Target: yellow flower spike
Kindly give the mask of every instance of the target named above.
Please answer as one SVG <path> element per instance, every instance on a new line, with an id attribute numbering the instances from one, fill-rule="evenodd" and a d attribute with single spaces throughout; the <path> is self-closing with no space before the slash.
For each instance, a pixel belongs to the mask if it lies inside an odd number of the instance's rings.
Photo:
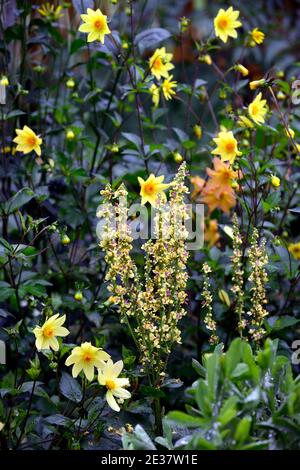
<path id="1" fill-rule="evenodd" d="M 239 21 L 237 21 L 240 12 L 238 10 L 234 10 L 230 7 L 226 10 L 220 9 L 217 15 L 214 20 L 215 33 L 217 37 L 219 37 L 226 44 L 228 37 L 237 38 L 237 34 L 236 29 L 242 26 L 242 23 Z"/>
<path id="2" fill-rule="evenodd" d="M 237 141 L 233 135 L 232 131 L 220 131 L 217 137 L 213 139 L 217 146 L 218 147 L 211 152 L 214 155 L 220 155 L 222 161 L 228 161 L 232 164 L 237 156 L 240 156 L 242 153 L 238 150 Z"/>
<path id="3" fill-rule="evenodd" d="M 254 42 L 254 46 L 257 45 L 262 44 L 264 40 L 265 36 L 265 34 L 257 28 L 254 28 L 250 33 L 251 40 Z"/>
<path id="4" fill-rule="evenodd" d="M 39 350 L 48 349 L 52 348 L 55 352 L 59 350 L 59 345 L 57 337 L 64 337 L 69 334 L 69 330 L 62 326 L 66 319 L 66 315 L 59 317 L 59 314 L 55 314 L 46 320 L 42 326 L 36 326 L 33 331 L 36 338 L 35 346 Z"/>
<path id="5" fill-rule="evenodd" d="M 131 397 L 131 393 L 124 388 L 130 385 L 129 378 L 118 378 L 123 368 L 123 361 L 121 360 L 115 363 L 114 364 L 110 358 L 105 364 L 104 361 L 98 371 L 98 381 L 101 386 L 105 386 L 107 390 L 106 395 L 106 400 L 108 404 L 114 411 L 119 412 L 120 408 L 116 400 L 116 398 L 122 401 Z"/>
<path id="6" fill-rule="evenodd" d="M 26 125 L 21 129 L 16 129 L 17 136 L 12 140 L 17 144 L 16 151 L 22 152 L 26 154 L 33 151 L 39 156 L 41 156 L 41 148 L 42 140 L 37 134 L 36 136 L 35 132 Z"/>
<path id="7" fill-rule="evenodd" d="M 237 64 L 235 67 L 236 71 L 240 72 L 241 73 L 243 77 L 245 77 L 249 75 L 249 71 L 246 67 L 241 64 Z"/>
<path id="8" fill-rule="evenodd" d="M 257 80 L 249 82 L 249 86 L 251 90 L 255 90 L 266 85 L 267 83 L 268 82 L 264 79 L 259 79 L 261 80 Z"/>
<path id="9" fill-rule="evenodd" d="M 155 50 L 154 54 L 150 57 L 149 62 L 149 67 L 152 74 L 158 81 L 162 78 L 168 79 L 169 73 L 173 68 L 174 70 L 174 66 L 171 62 L 172 58 L 173 58 L 173 54 L 165 52 L 167 48 L 163 47 Z"/>
<path id="10" fill-rule="evenodd" d="M 80 345 L 82 346 L 75 347 L 72 351 L 71 355 L 66 359 L 65 364 L 68 366 L 73 365 L 72 371 L 72 375 L 75 379 L 81 371 L 83 371 L 88 381 L 92 381 L 94 377 L 94 367 L 98 368 L 103 367 L 103 361 L 107 361 L 110 357 L 108 353 L 99 348 L 92 346 L 90 342 L 85 342 Z"/>
<path id="11" fill-rule="evenodd" d="M 107 16 L 102 13 L 100 10 L 101 9 L 93 10 L 89 8 L 87 10 L 87 14 L 82 14 L 81 19 L 85 22 L 79 26 L 79 31 L 81 32 L 88 33 L 87 42 L 99 41 L 104 45 L 104 39 L 105 35 L 112 33 L 111 32 L 108 26 L 107 21 Z"/>
<path id="12" fill-rule="evenodd" d="M 294 130 L 289 127 L 286 130 L 285 128 L 285 133 L 287 137 L 294 139 L 295 135 L 295 134 Z"/>
<path id="13" fill-rule="evenodd" d="M 143 205 L 149 202 L 152 206 L 156 205 L 157 198 L 159 194 L 163 194 L 164 191 L 169 188 L 171 184 L 163 184 L 164 179 L 163 175 L 157 177 L 153 174 L 151 174 L 146 181 L 139 177 L 138 176 L 138 181 L 141 187 L 140 194 L 142 198 L 141 204 Z"/>
<path id="14" fill-rule="evenodd" d="M 249 104 L 248 109 L 248 113 L 252 120 L 258 125 L 263 124 L 265 121 L 265 116 L 268 110 L 265 99 L 262 99 L 262 93 L 260 92 L 253 101 Z"/>
<path id="15" fill-rule="evenodd" d="M 277 189 L 278 188 L 279 188 L 281 183 L 280 178 L 275 175 L 272 175 L 270 180 L 273 187 Z"/>
<path id="16" fill-rule="evenodd" d="M 1 85 L 5 87 L 9 85 L 9 81 L 7 77 L 8 76 L 3 75 L 0 80 L 0 85 Z"/>
<path id="17" fill-rule="evenodd" d="M 154 84 L 152 84 L 149 89 L 150 92 L 152 96 L 152 102 L 155 108 L 158 107 L 159 103 L 160 96 L 159 87 L 158 87 Z"/>
<path id="18" fill-rule="evenodd" d="M 176 93 L 175 89 L 177 85 L 177 83 L 176 81 L 172 81 L 173 77 L 173 75 L 171 75 L 166 79 L 165 79 L 161 86 L 162 90 L 164 96 L 167 101 L 172 99 L 173 96 L 177 94 Z"/>

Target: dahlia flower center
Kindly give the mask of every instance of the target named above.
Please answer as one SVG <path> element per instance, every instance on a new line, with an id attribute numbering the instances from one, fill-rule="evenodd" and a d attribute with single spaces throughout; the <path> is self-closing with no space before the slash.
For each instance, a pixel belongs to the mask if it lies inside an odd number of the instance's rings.
<path id="1" fill-rule="evenodd" d="M 101 31 L 103 28 L 103 24 L 104 24 L 102 19 L 100 18 L 99 17 L 96 21 L 95 19 L 94 26 L 97 31 Z"/>
<path id="2" fill-rule="evenodd" d="M 115 381 L 110 379 L 111 380 L 107 380 L 106 383 L 106 385 L 107 389 L 112 390 L 116 388 L 116 384 Z"/>
<path id="3" fill-rule="evenodd" d="M 36 138 L 35 136 L 31 136 L 31 135 L 27 137 L 27 141 L 28 145 L 33 147 L 34 146 L 36 145 Z"/>
<path id="4" fill-rule="evenodd" d="M 89 353 L 85 353 L 83 357 L 84 362 L 88 362 L 89 363 L 92 359 L 92 355 Z"/>
<path id="5" fill-rule="evenodd" d="M 228 20 L 226 18 L 223 18 L 219 19 L 218 25 L 220 29 L 226 29 L 228 26 Z"/>
<path id="6" fill-rule="evenodd" d="M 155 192 L 155 187 L 153 183 L 147 183 L 144 188 L 144 189 L 147 194 L 153 194 L 154 190 Z"/>
<path id="7" fill-rule="evenodd" d="M 226 150 L 228 153 L 233 152 L 235 148 L 235 144 L 233 142 L 230 142 L 226 143 Z"/>
<path id="8" fill-rule="evenodd" d="M 49 326 L 46 326 L 43 331 L 44 336 L 49 338 L 53 336 L 54 334 L 53 328 Z"/>

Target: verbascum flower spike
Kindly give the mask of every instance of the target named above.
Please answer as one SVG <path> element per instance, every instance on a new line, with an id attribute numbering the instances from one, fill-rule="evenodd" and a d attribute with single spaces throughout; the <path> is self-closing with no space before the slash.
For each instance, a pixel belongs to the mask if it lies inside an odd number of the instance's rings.
<path id="1" fill-rule="evenodd" d="M 209 276 L 211 272 L 211 269 L 207 263 L 204 263 L 202 268 L 203 276 L 203 286 L 201 296 L 203 300 L 202 305 L 202 309 L 204 310 L 205 314 L 203 321 L 207 329 L 209 330 L 210 334 L 209 342 L 212 344 L 216 344 L 220 341 L 217 335 L 217 326 L 216 322 L 213 317 L 213 306 L 212 308 L 213 297 L 211 291 Z"/>
<path id="2" fill-rule="evenodd" d="M 259 342 L 265 334 L 265 330 L 263 324 L 264 318 L 269 314 L 265 307 L 267 300 L 265 286 L 268 280 L 268 276 L 265 267 L 268 263 L 268 257 L 265 246 L 265 240 L 262 240 L 259 245 L 259 237 L 258 230 L 254 227 L 252 235 L 252 240 L 248 255 L 251 271 L 249 278 L 249 280 L 252 284 L 251 293 L 251 309 L 247 312 L 250 317 L 250 324 L 249 333 L 255 342 Z"/>
<path id="3" fill-rule="evenodd" d="M 232 284 L 231 291 L 235 294 L 234 310 L 238 318 L 238 330 L 240 337 L 244 337 L 244 331 L 247 325 L 247 322 L 245 318 L 244 295 L 244 274 L 242 246 L 242 238 L 239 230 L 238 219 L 236 214 L 234 214 L 232 219 L 233 225 L 232 239 L 233 247 L 233 252 L 231 257 L 232 269 Z"/>

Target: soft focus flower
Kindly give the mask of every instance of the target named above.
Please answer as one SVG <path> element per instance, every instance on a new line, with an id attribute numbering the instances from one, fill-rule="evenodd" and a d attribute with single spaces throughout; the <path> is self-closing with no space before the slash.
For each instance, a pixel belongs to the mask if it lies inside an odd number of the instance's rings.
<path id="1" fill-rule="evenodd" d="M 295 134 L 294 130 L 289 127 L 286 130 L 285 128 L 285 132 L 287 136 L 288 137 L 294 139 L 295 135 Z"/>
<path id="2" fill-rule="evenodd" d="M 200 125 L 196 124 L 193 128 L 194 134 L 195 135 L 197 139 L 201 139 L 202 135 L 202 129 Z"/>
<path id="3" fill-rule="evenodd" d="M 255 28 L 250 32 L 250 36 L 252 40 L 255 44 L 262 44 L 264 40 L 265 36 L 265 34 L 257 28 Z"/>
<path id="4" fill-rule="evenodd" d="M 278 177 L 274 175 L 272 175 L 271 178 L 271 180 L 270 180 L 273 187 L 276 188 L 280 187 L 281 182 L 279 177 Z"/>
<path id="5" fill-rule="evenodd" d="M 62 326 L 66 319 L 66 315 L 59 317 L 59 314 L 55 314 L 46 320 L 42 326 L 36 326 L 33 331 L 35 335 L 36 339 L 35 345 L 38 350 L 47 349 L 51 348 L 55 351 L 59 351 L 59 345 L 57 337 L 64 337 L 69 334 L 69 330 Z"/>
<path id="6" fill-rule="evenodd" d="M 257 80 L 249 82 L 249 86 L 251 90 L 255 90 L 260 87 L 265 86 L 267 83 L 268 82 L 264 79 L 259 79 L 261 80 Z"/>
<path id="7" fill-rule="evenodd" d="M 76 84 L 74 79 L 73 78 L 69 78 L 66 83 L 66 86 L 69 88 L 74 88 Z"/>
<path id="8" fill-rule="evenodd" d="M 74 134 L 73 130 L 69 129 L 68 131 L 67 129 L 66 136 L 67 140 L 73 140 L 75 137 L 75 132 Z"/>
<path id="9" fill-rule="evenodd" d="M 8 76 L 3 75 L 0 80 L 0 85 L 1 85 L 5 87 L 9 85 L 9 81 L 7 77 Z"/>
<path id="10" fill-rule="evenodd" d="M 95 11 L 89 8 L 87 10 L 87 14 L 82 14 L 81 17 L 85 24 L 80 24 L 79 31 L 83 32 L 88 33 L 87 42 L 99 41 L 104 45 L 104 39 L 105 35 L 112 33 L 111 32 L 108 26 L 107 21 L 107 16 L 105 15 L 98 9 Z"/>
<path id="11" fill-rule="evenodd" d="M 55 21 L 64 15 L 61 13 L 62 7 L 61 5 L 60 5 L 56 7 L 52 4 L 49 3 L 51 2 L 46 2 L 37 10 L 41 15 L 51 21 Z"/>
<path id="12" fill-rule="evenodd" d="M 212 189 L 214 188 L 204 187 L 202 195 L 200 201 L 207 204 L 210 213 L 217 208 L 221 209 L 224 213 L 229 213 L 230 209 L 235 206 L 236 200 L 234 192 L 232 188 L 229 188 L 225 191 L 217 192 Z"/>
<path id="13" fill-rule="evenodd" d="M 170 75 L 169 77 L 164 80 L 161 86 L 162 90 L 164 96 L 167 101 L 171 99 L 176 94 L 175 90 L 177 85 L 177 82 L 176 81 L 172 81 L 173 77 L 173 75 Z"/>
<path id="14" fill-rule="evenodd" d="M 219 158 L 215 157 L 213 160 L 214 169 L 207 168 L 207 174 L 209 175 L 210 179 L 207 185 L 207 189 L 214 188 L 215 193 L 220 193 L 227 190 L 232 187 L 231 182 L 238 177 L 238 173 L 230 168 L 230 163 L 226 163 L 222 162 Z"/>
<path id="15" fill-rule="evenodd" d="M 149 66 L 152 74 L 158 81 L 162 78 L 168 78 L 170 70 L 174 69 L 174 66 L 171 62 L 172 58 L 173 58 L 173 54 L 167 53 L 165 47 L 155 50 L 154 54 L 150 57 L 149 62 Z"/>
<path id="16" fill-rule="evenodd" d="M 299 260 L 300 258 L 300 242 L 296 242 L 298 243 L 293 243 L 289 244 L 288 249 L 288 250 L 292 255 L 295 259 Z"/>
<path id="17" fill-rule="evenodd" d="M 245 77 L 249 75 L 249 71 L 246 67 L 241 64 L 237 64 L 235 68 L 235 69 L 243 75 L 243 77 Z"/>
<path id="18" fill-rule="evenodd" d="M 149 89 L 150 92 L 152 96 L 152 100 L 154 107 L 158 107 L 159 103 L 160 96 L 159 87 L 157 86 L 158 85 L 152 84 Z"/>
<path id="19" fill-rule="evenodd" d="M 254 126 L 253 122 L 247 117 L 242 115 L 240 115 L 238 120 L 237 123 L 238 126 L 246 128 L 253 128 Z"/>
<path id="20" fill-rule="evenodd" d="M 265 122 L 265 116 L 267 112 L 266 100 L 262 98 L 262 93 L 259 93 L 253 101 L 249 104 L 248 109 L 248 113 L 249 115 L 255 123 L 259 125 Z"/>
<path id="21" fill-rule="evenodd" d="M 142 206 L 148 202 L 153 206 L 155 206 L 157 199 L 158 194 L 162 194 L 167 188 L 169 188 L 170 184 L 163 184 L 164 176 L 155 177 L 155 175 L 151 174 L 146 181 L 139 177 L 138 178 L 139 183 L 141 187 L 140 195 L 142 196 L 142 202 L 141 200 Z"/>
<path id="22" fill-rule="evenodd" d="M 118 378 L 123 368 L 123 361 L 121 360 L 114 364 L 110 358 L 106 363 L 102 363 L 102 365 L 98 371 L 98 380 L 100 385 L 105 386 L 107 390 L 106 395 L 106 399 L 109 406 L 115 411 L 119 412 L 120 408 L 115 398 L 123 400 L 130 398 L 131 396 L 130 392 L 123 387 L 125 387 L 130 385 L 128 378 Z"/>
<path id="23" fill-rule="evenodd" d="M 239 16 L 239 11 L 235 10 L 231 7 L 226 10 L 220 9 L 217 15 L 214 20 L 215 33 L 218 38 L 219 36 L 221 40 L 226 43 L 228 38 L 228 37 L 237 38 L 236 28 L 243 26 L 241 22 L 237 20 Z"/>
<path id="24" fill-rule="evenodd" d="M 211 247 L 217 244 L 220 238 L 220 235 L 218 229 L 218 224 L 217 220 L 213 219 L 212 220 L 208 220 L 205 226 L 204 235 L 204 239 L 206 243 L 207 241 L 208 246 Z"/>
<path id="25" fill-rule="evenodd" d="M 80 346 L 73 348 L 71 355 L 67 359 L 65 363 L 68 366 L 74 364 L 72 370 L 72 374 L 75 379 L 82 370 L 89 381 L 92 381 L 94 377 L 94 367 L 99 368 L 103 366 L 103 361 L 107 361 L 110 357 L 107 353 L 99 348 L 92 346 L 90 342 L 84 342 Z"/>
<path id="26" fill-rule="evenodd" d="M 241 153 L 238 149 L 237 145 L 237 141 L 233 135 L 232 131 L 221 131 L 216 138 L 213 139 L 217 146 L 218 147 L 211 152 L 214 155 L 220 155 L 222 161 L 228 161 L 231 163 L 233 163 L 236 157 L 241 155 Z"/>
<path id="27" fill-rule="evenodd" d="M 15 155 L 16 151 L 16 147 L 12 147 L 8 145 L 3 147 L 0 150 L 0 152 L 4 154 L 8 154 Z"/>
<path id="28" fill-rule="evenodd" d="M 16 150 L 22 152 L 26 154 L 34 150 L 39 157 L 41 154 L 41 149 L 42 139 L 36 135 L 34 131 L 25 125 L 22 129 L 16 129 L 17 136 L 13 140 L 17 145 Z"/>
<path id="29" fill-rule="evenodd" d="M 206 181 L 202 178 L 198 176 L 191 177 L 191 180 L 192 185 L 193 183 L 194 189 L 191 195 L 192 200 L 193 199 L 196 199 L 199 194 L 201 194 L 202 191 L 205 185 Z"/>

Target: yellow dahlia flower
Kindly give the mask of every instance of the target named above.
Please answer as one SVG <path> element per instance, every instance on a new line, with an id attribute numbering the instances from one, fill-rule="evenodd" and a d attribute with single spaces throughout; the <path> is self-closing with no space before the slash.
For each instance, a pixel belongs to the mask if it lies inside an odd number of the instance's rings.
<path id="1" fill-rule="evenodd" d="M 65 363 L 68 366 L 74 364 L 72 370 L 72 374 L 75 379 L 82 370 L 89 381 L 92 381 L 94 377 L 94 367 L 98 368 L 103 366 L 103 361 L 107 361 L 110 357 L 107 353 L 99 348 L 92 346 L 90 342 L 84 342 L 80 346 L 73 348 L 71 355 L 67 359 Z"/>
<path id="2" fill-rule="evenodd" d="M 173 77 L 173 75 L 171 75 L 166 79 L 164 80 L 161 86 L 162 90 L 164 96 L 167 101 L 171 99 L 176 93 L 175 88 L 176 90 L 177 83 L 176 81 L 172 81 Z"/>
<path id="3" fill-rule="evenodd" d="M 267 112 L 266 100 L 262 98 L 262 93 L 260 92 L 253 101 L 249 104 L 248 109 L 248 113 L 249 115 L 255 123 L 259 125 L 265 122 L 265 116 Z"/>
<path id="4" fill-rule="evenodd" d="M 168 187 L 169 189 L 170 184 L 163 184 L 164 176 L 155 177 L 155 175 L 151 174 L 146 181 L 139 177 L 138 178 L 139 183 L 141 187 L 140 194 L 142 198 L 141 204 L 142 202 L 142 206 L 148 202 L 153 206 L 157 205 L 156 204 L 157 198 L 159 194 L 163 193 Z"/>
<path id="5" fill-rule="evenodd" d="M 238 10 L 234 10 L 230 7 L 226 10 L 220 9 L 217 15 L 214 20 L 215 33 L 217 37 L 219 37 L 226 44 L 228 37 L 237 38 L 237 34 L 236 29 L 242 26 L 242 23 L 239 21 L 237 21 L 240 12 Z"/>
<path id="6" fill-rule="evenodd" d="M 55 314 L 46 320 L 42 326 L 36 326 L 33 331 L 36 338 L 35 346 L 39 350 L 52 348 L 55 352 L 59 350 L 59 345 L 57 337 L 64 337 L 69 334 L 69 330 L 62 326 L 66 319 L 66 315 L 59 317 L 59 314 Z"/>
<path id="7" fill-rule="evenodd" d="M 293 243 L 289 244 L 288 249 L 288 250 L 292 255 L 295 259 L 299 260 L 300 258 L 300 242 L 296 242 L 298 243 Z"/>
<path id="8" fill-rule="evenodd" d="M 257 44 L 262 44 L 264 40 L 265 36 L 265 34 L 257 28 L 254 28 L 250 33 L 251 38 L 254 43 Z"/>
<path id="9" fill-rule="evenodd" d="M 79 31 L 83 32 L 88 33 L 87 42 L 99 41 L 104 45 L 104 39 L 105 35 L 112 33 L 111 32 L 108 26 L 107 21 L 107 16 L 102 14 L 99 8 L 95 11 L 89 8 L 87 10 L 87 14 L 82 14 L 81 17 L 85 24 L 80 25 Z"/>
<path id="10" fill-rule="evenodd" d="M 35 132 L 26 125 L 21 129 L 16 129 L 17 138 L 16 136 L 13 140 L 13 142 L 17 143 L 16 151 L 22 152 L 26 154 L 34 150 L 39 157 L 41 154 L 41 148 L 42 140 L 37 134 L 36 136 Z"/>
<path id="11" fill-rule="evenodd" d="M 100 385 L 105 386 L 107 390 L 106 395 L 106 399 L 109 406 L 115 411 L 119 412 L 120 408 L 116 400 L 116 398 L 122 401 L 131 397 L 130 392 L 123 387 L 125 387 L 130 385 L 128 378 L 120 378 L 118 377 L 121 372 L 123 368 L 123 361 L 121 360 L 114 364 L 110 359 L 105 363 L 103 363 L 101 367 L 98 371 L 98 380 Z"/>
<path id="12" fill-rule="evenodd" d="M 171 63 L 172 57 L 173 59 L 173 54 L 165 52 L 167 48 L 163 47 L 155 50 L 154 54 L 150 57 L 149 62 L 149 66 L 152 74 L 158 81 L 162 78 L 168 78 L 170 70 L 174 69 L 174 65 Z"/>
<path id="13" fill-rule="evenodd" d="M 213 139 L 217 146 L 211 153 L 214 155 L 220 155 L 222 161 L 228 161 L 232 164 L 237 156 L 241 156 L 241 152 L 238 150 L 237 141 L 233 135 L 232 131 L 220 131 L 217 137 Z"/>

